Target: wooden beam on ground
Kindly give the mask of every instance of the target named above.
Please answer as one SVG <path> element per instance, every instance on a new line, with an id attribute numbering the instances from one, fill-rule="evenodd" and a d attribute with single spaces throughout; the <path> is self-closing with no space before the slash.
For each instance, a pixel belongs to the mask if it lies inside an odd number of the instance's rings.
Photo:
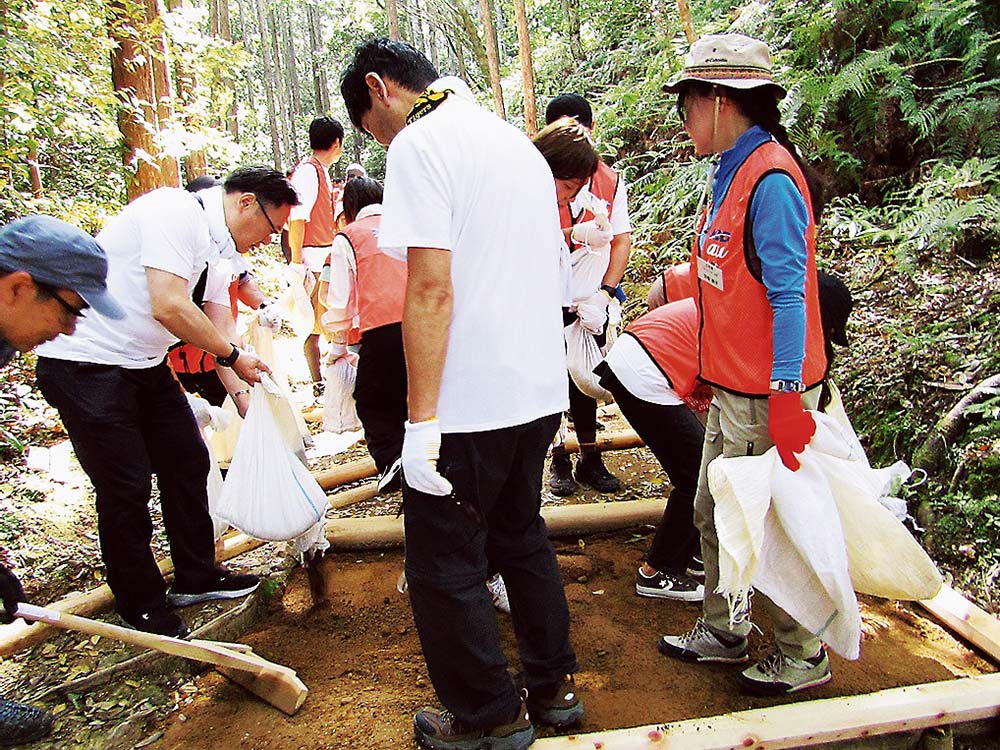
<path id="1" fill-rule="evenodd" d="M 920 604 L 936 618 L 954 632 L 985 652 L 994 661 L 1000 663 L 1000 621 L 965 598 L 949 586 L 944 585 L 936 597 L 930 600 L 921 601 Z"/>
<path id="2" fill-rule="evenodd" d="M 378 482 L 370 482 L 355 488 L 339 492 L 332 495 L 328 498 L 328 504 L 331 509 L 339 509 L 365 501 L 376 497 L 379 493 L 378 486 Z"/>
<path id="3" fill-rule="evenodd" d="M 335 465 L 327 469 L 312 472 L 313 476 L 324 490 L 328 490 L 346 484 L 375 476 L 377 472 L 376 464 L 369 456 L 362 459 Z"/>
<path id="4" fill-rule="evenodd" d="M 543 508 L 542 514 L 548 528 L 549 535 L 554 537 L 584 534 L 631 527 L 658 522 L 662 516 L 665 501 L 661 499 L 652 499 L 549 507 Z M 403 546 L 403 518 L 378 516 L 366 518 L 329 519 L 327 525 L 327 537 L 334 550 L 387 548 Z"/>
<path id="5" fill-rule="evenodd" d="M 533 750 L 730 750 L 737 748 L 756 750 L 807 747 L 996 717 L 1000 715 L 1000 673 L 886 690 L 865 695 L 810 701 L 665 724 L 540 739 L 532 745 Z"/>

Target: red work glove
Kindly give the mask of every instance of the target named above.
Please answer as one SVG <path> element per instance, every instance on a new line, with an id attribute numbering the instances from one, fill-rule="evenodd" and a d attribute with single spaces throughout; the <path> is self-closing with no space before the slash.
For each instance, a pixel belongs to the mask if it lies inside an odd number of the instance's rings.
<path id="1" fill-rule="evenodd" d="M 814 434 L 816 427 L 812 414 L 802 408 L 801 394 L 795 392 L 770 394 L 768 402 L 768 431 L 776 447 L 783 464 L 792 471 L 797 471 L 801 465 L 794 454 L 802 452 Z"/>

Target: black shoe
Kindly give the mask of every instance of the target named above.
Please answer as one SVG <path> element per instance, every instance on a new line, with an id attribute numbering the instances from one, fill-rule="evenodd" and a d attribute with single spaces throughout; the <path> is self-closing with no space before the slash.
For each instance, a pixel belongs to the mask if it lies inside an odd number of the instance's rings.
<path id="1" fill-rule="evenodd" d="M 573 494 L 577 488 L 577 484 L 573 477 L 573 469 L 571 460 L 568 454 L 562 453 L 553 453 L 548 479 L 549 492 L 557 496 L 567 496 Z"/>
<path id="2" fill-rule="evenodd" d="M 540 723 L 560 729 L 576 726 L 582 722 L 584 714 L 583 702 L 577 694 L 574 680 L 572 675 L 567 675 L 552 692 L 547 696 L 544 691 L 537 691 L 533 694 L 529 692 L 527 703 L 530 716 Z"/>
<path id="3" fill-rule="evenodd" d="M 397 458 L 396 460 L 380 473 L 377 484 L 379 494 L 389 494 L 400 490 L 402 485 L 401 458 Z"/>
<path id="4" fill-rule="evenodd" d="M 414 735 L 420 746 L 432 750 L 526 750 L 533 743 L 535 736 L 534 728 L 529 718 L 523 701 L 515 718 L 510 723 L 487 729 L 471 727 L 459 720 L 448 710 L 425 708 L 414 714 Z"/>
<path id="5" fill-rule="evenodd" d="M 35 741 L 49 734 L 52 728 L 53 719 L 51 714 L 41 709 L 31 706 L 0 698 L 0 746 L 16 746 Z"/>
<path id="6" fill-rule="evenodd" d="M 178 638 L 184 638 L 190 635 L 190 630 L 180 617 L 165 605 L 148 612 L 121 615 L 123 620 L 134 629 L 146 632 Z"/>
<path id="7" fill-rule="evenodd" d="M 167 594 L 167 601 L 175 607 L 184 607 L 211 600 L 230 599 L 236 599 L 250 594 L 259 586 L 260 580 L 256 575 L 234 574 L 219 568 L 217 578 L 204 585 L 191 588 L 174 586 Z"/>
<path id="8" fill-rule="evenodd" d="M 692 557 L 686 568 L 685 573 L 693 578 L 704 579 L 705 573 L 704 563 L 699 553 Z"/>
<path id="9" fill-rule="evenodd" d="M 587 485 L 600 492 L 605 493 L 618 492 L 621 488 L 620 480 L 607 470 L 599 453 L 584 455 L 578 460 L 575 473 L 576 482 Z"/>

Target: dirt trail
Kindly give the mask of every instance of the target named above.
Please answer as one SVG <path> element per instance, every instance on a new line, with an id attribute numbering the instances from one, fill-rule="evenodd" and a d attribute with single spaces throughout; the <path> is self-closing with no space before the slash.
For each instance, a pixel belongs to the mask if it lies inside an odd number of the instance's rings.
<path id="1" fill-rule="evenodd" d="M 421 706 L 436 702 L 423 662 L 406 598 L 395 591 L 395 582 L 403 562 L 400 552 L 337 555 L 328 609 L 313 610 L 304 574 L 296 569 L 281 604 L 245 639 L 260 654 L 296 669 L 311 691 L 307 702 L 296 717 L 286 717 L 213 672 L 197 678 L 198 694 L 162 727 L 164 736 L 148 748 L 161 749 L 236 747 L 256 750 L 412 748 L 411 714 Z M 734 667 L 691 665 L 660 656 L 654 645 L 659 634 L 687 630 L 699 614 L 699 606 L 638 598 L 633 591 L 633 574 L 647 543 L 632 544 L 628 535 L 619 534 L 557 544 L 572 616 L 572 637 L 581 669 L 576 679 L 588 712 L 582 731 L 657 723 L 773 705 L 791 700 L 744 697 L 733 684 Z M 864 635 L 861 660 L 851 663 L 833 656 L 834 680 L 810 692 L 800 699 L 835 697 L 994 671 L 992 666 L 908 606 L 869 598 L 863 602 Z M 752 656 L 761 656 L 770 646 L 767 623 L 758 621 L 765 635 L 751 638 Z M 507 617 L 500 615 L 507 656 L 516 659 L 516 648 Z"/>

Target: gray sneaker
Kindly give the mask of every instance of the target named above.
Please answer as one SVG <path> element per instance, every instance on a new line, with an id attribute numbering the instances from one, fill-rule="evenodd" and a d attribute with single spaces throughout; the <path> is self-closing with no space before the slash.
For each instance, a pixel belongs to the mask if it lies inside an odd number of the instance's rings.
<path id="1" fill-rule="evenodd" d="M 733 645 L 727 646 L 708 628 L 703 619 L 699 618 L 692 630 L 687 633 L 677 636 L 664 635 L 658 640 L 658 649 L 663 654 L 688 661 L 699 662 L 730 663 L 744 663 L 748 661 L 748 640 L 744 637 Z"/>
<path id="2" fill-rule="evenodd" d="M 825 648 L 821 647 L 817 655 L 811 658 L 802 660 L 785 656 L 779 649 L 753 666 L 743 671 L 737 679 L 738 683 L 746 692 L 756 695 L 772 696 L 795 692 L 824 684 L 833 678 Z"/>
<path id="3" fill-rule="evenodd" d="M 651 576 L 646 576 L 640 567 L 637 571 L 635 589 L 637 594 L 641 596 L 693 602 L 701 602 L 704 598 L 704 586 L 693 578 L 683 574 L 677 574 L 666 571 L 658 571 Z"/>

